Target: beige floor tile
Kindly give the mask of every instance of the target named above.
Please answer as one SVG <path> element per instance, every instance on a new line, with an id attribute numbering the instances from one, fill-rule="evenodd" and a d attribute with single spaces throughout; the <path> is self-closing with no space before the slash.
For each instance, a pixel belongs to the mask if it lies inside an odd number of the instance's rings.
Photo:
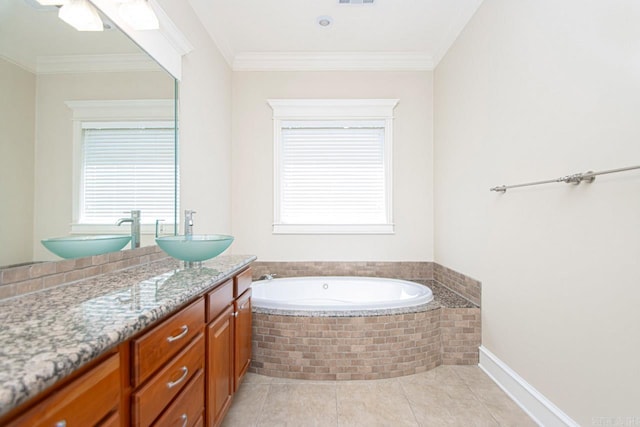
<path id="1" fill-rule="evenodd" d="M 429 384 L 445 386 L 461 386 L 466 384 L 464 382 L 460 377 L 455 370 L 456 367 L 448 366 L 440 366 L 431 370 L 417 374 L 398 378 L 398 380 L 405 382 L 411 382 L 416 381 L 425 384 Z"/>
<path id="2" fill-rule="evenodd" d="M 255 374 L 247 375 L 224 422 L 222 427 L 290 426 L 295 427 L 313 426 L 328 427 L 364 426 L 368 427 L 427 426 L 534 427 L 535 423 L 477 366 L 442 366 L 424 373 L 386 380 L 356 381 L 310 381 L 273 378 Z"/>
<path id="3" fill-rule="evenodd" d="M 513 402 L 504 391 L 498 386 L 494 383 L 490 384 L 482 384 L 484 385 L 471 384 L 468 386 L 477 399 L 485 403 L 498 402 L 504 401 Z"/>
<path id="4" fill-rule="evenodd" d="M 378 426 L 382 427 L 391 426 L 419 426 L 401 386 L 398 381 L 381 380 L 366 382 L 338 382 L 336 387 L 337 391 L 338 417 L 338 426 L 342 427 L 353 426 Z"/>
<path id="5" fill-rule="evenodd" d="M 263 375 L 247 372 L 243 380 L 243 384 L 269 384 L 273 382 L 274 378 Z"/>
<path id="6" fill-rule="evenodd" d="M 501 427 L 535 427 L 538 425 L 516 404 L 508 398 L 507 399 L 493 402 L 486 402 L 485 406 L 495 419 L 497 420 Z"/>
<path id="7" fill-rule="evenodd" d="M 455 425 L 455 418 L 451 416 L 446 407 L 447 405 L 442 403 L 447 401 L 449 398 L 445 396 L 441 403 L 434 399 L 418 403 L 416 398 L 416 402 L 411 402 L 410 405 L 415 417 L 420 426 L 426 426 L 431 427 Z"/>
<path id="8" fill-rule="evenodd" d="M 222 427 L 251 427 L 257 424 L 260 411 L 266 399 L 269 389 L 269 384 L 254 384 L 244 381 L 234 396 L 233 403 L 222 424 Z"/>
<path id="9" fill-rule="evenodd" d="M 271 384 L 308 384 L 331 385 L 335 385 L 336 381 L 328 380 L 304 380 L 300 379 L 278 378 L 273 378 Z"/>
<path id="10" fill-rule="evenodd" d="M 477 366 L 457 366 L 455 371 L 456 373 L 464 383 L 470 386 L 479 386 L 477 387 L 489 386 L 496 387 L 496 385 L 490 377 L 481 369 Z"/>
<path id="11" fill-rule="evenodd" d="M 264 405 L 260 413 L 260 417 L 257 425 L 261 427 L 281 426 L 286 427 L 297 427 L 312 426 L 325 427 L 337 425 L 336 395 L 336 385 L 310 384 L 291 383 L 293 384 L 269 384 L 269 392 Z"/>
<path id="12" fill-rule="evenodd" d="M 446 408 L 449 412 L 456 424 L 469 426 L 482 427 L 499 427 L 498 422 L 481 402 L 476 400 L 466 400 L 462 401 L 458 400 L 452 400 Z"/>

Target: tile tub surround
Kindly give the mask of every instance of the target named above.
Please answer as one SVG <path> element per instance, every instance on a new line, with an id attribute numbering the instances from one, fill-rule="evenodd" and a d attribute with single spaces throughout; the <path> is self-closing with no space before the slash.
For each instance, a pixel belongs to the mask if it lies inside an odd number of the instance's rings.
<path id="1" fill-rule="evenodd" d="M 9 268 L 0 269 L 0 299 L 23 295 L 49 288 L 111 272 L 149 263 L 163 259 L 171 259 L 159 247 L 153 245 L 140 248 L 119 251 L 101 255 L 68 260 L 41 262 Z"/>
<path id="2" fill-rule="evenodd" d="M 275 274 L 279 277 L 324 276 L 350 276 L 381 277 L 410 280 L 433 280 L 472 302 L 477 306 L 481 306 L 481 282 L 456 271 L 433 262 L 280 262 L 258 261 L 253 266 L 253 277 L 255 281 L 264 274 Z"/>
<path id="3" fill-rule="evenodd" d="M 279 277 L 328 276 L 350 276 L 381 277 L 410 280 L 417 279 L 433 280 L 433 263 L 429 262 L 278 262 L 258 261 L 252 265 L 254 281 L 264 274 L 275 274 Z"/>
<path id="4" fill-rule="evenodd" d="M 218 257 L 205 263 L 201 269 L 180 269 L 178 260 L 166 259 L 21 296 L 0 301 L 0 416 L 29 399 L 90 361 L 176 310 L 207 290 L 229 278 L 255 260 L 254 256 L 235 255 Z"/>
<path id="5" fill-rule="evenodd" d="M 296 312 L 287 314 L 279 310 L 255 308 L 253 322 L 253 358 L 250 371 L 260 374 L 284 378 L 318 380 L 365 380 L 397 377 L 426 371 L 442 364 L 471 365 L 478 363 L 478 348 L 480 344 L 480 309 L 465 299 L 432 281 L 422 281 L 433 289 L 434 301 L 416 309 L 400 311 L 394 310 L 362 312 L 322 313 Z"/>
<path id="6" fill-rule="evenodd" d="M 481 305 L 481 283 L 477 280 L 436 263 L 434 263 L 433 274 L 433 279 L 479 306 Z"/>

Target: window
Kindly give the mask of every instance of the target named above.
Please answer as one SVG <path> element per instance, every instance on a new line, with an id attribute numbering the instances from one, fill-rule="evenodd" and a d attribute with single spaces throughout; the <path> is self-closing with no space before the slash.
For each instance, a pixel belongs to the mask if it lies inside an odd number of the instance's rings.
<path id="1" fill-rule="evenodd" d="M 392 209 L 392 112 L 398 100 L 269 100 L 274 112 L 274 157 L 275 161 L 274 216 L 274 233 L 311 234 L 331 233 L 340 234 L 384 234 L 393 233 Z"/>
<path id="2" fill-rule="evenodd" d="M 142 223 L 153 223 L 157 218 L 167 222 L 173 222 L 174 214 L 174 175 L 175 155 L 173 122 L 82 122 L 82 155 L 79 214 L 78 223 L 83 224 L 112 224 L 117 219 L 122 217 L 125 210 L 138 209 L 143 212 Z"/>
<path id="3" fill-rule="evenodd" d="M 140 101 L 71 101 L 66 103 L 74 110 L 74 218 L 71 232 L 106 232 L 113 228 L 117 219 L 127 216 L 126 212 L 135 209 L 141 210 L 141 216 L 144 233 L 152 232 L 157 219 L 163 220 L 165 224 L 174 224 L 174 218 L 176 194 L 175 131 L 172 100 L 144 100 Z"/>

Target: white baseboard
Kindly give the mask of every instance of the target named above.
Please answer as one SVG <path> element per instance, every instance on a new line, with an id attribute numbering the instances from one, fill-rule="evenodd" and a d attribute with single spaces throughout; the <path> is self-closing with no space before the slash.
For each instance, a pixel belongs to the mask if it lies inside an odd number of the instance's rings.
<path id="1" fill-rule="evenodd" d="M 479 367 L 517 404 L 539 425 L 545 427 L 580 427 L 578 424 L 522 378 L 508 366 L 483 346 L 479 347 Z"/>

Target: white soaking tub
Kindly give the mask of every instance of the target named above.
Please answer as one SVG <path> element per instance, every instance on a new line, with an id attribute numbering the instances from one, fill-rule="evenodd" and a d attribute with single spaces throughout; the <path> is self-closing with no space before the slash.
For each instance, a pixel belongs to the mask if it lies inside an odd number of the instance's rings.
<path id="1" fill-rule="evenodd" d="M 369 277 L 327 276 L 325 277 L 297 277 L 255 281 L 252 285 L 252 304 L 257 308 L 298 311 L 359 311 L 393 309 L 411 307 L 425 304 L 433 300 L 433 295 L 430 288 L 421 284 L 403 280 Z"/>

